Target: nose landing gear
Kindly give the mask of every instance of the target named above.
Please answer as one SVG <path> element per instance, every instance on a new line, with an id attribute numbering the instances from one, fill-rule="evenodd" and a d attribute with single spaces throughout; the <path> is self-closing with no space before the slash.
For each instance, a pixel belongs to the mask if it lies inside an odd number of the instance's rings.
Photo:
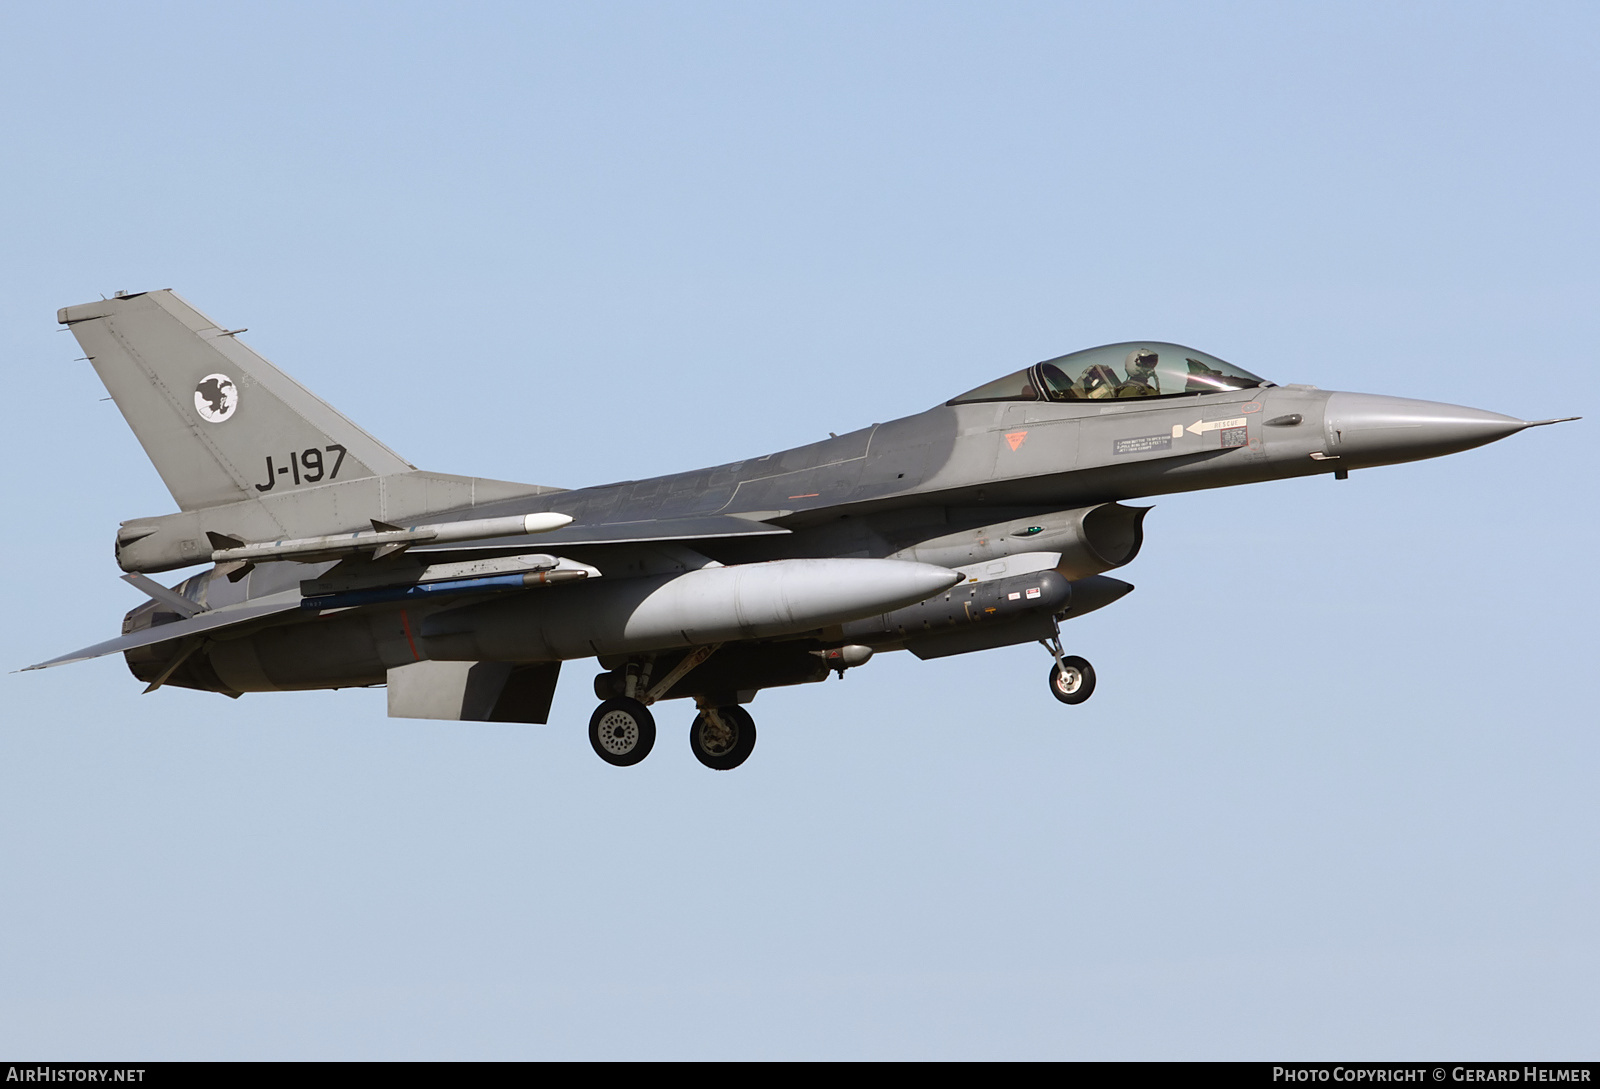
<path id="1" fill-rule="evenodd" d="M 1049 677 L 1050 692 L 1062 703 L 1074 705 L 1084 702 L 1092 695 L 1095 685 L 1095 675 L 1092 665 L 1086 660 L 1077 656 L 1064 656 L 1061 662 L 1051 666 Z"/>
<path id="2" fill-rule="evenodd" d="M 1062 703 L 1070 705 L 1081 704 L 1093 694 L 1096 682 L 1095 672 L 1091 664 L 1082 657 L 1063 654 L 1058 624 L 1054 638 L 1040 640 L 1041 644 L 1050 651 L 1055 661 L 1051 668 L 1048 681 L 1051 694 Z"/>

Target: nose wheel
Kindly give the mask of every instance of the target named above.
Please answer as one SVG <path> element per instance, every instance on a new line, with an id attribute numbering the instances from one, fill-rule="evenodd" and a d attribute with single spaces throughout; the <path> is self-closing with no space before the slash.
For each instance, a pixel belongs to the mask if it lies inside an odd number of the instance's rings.
<path id="1" fill-rule="evenodd" d="M 631 766 L 643 760 L 652 749 L 656 736 L 656 728 L 653 716 L 643 703 L 630 697 L 604 701 L 592 715 L 589 726 L 589 736 L 593 749 L 603 760 L 615 766 Z"/>
<path id="2" fill-rule="evenodd" d="M 756 742 L 756 731 L 752 716 L 738 705 L 702 709 L 695 719 L 690 728 L 690 746 L 696 758 L 704 765 L 715 770 L 730 770 L 739 766 L 748 758 Z"/>
<path id="3" fill-rule="evenodd" d="M 1050 693 L 1063 704 L 1074 705 L 1084 702 L 1092 695 L 1096 682 L 1093 667 L 1087 660 L 1077 656 L 1063 656 L 1059 662 L 1051 666 L 1049 677 Z"/>
<path id="4" fill-rule="evenodd" d="M 1049 651 L 1055 660 L 1049 675 L 1049 686 L 1051 694 L 1062 703 L 1070 705 L 1081 704 L 1093 694 L 1096 681 L 1094 669 L 1086 659 L 1073 655 L 1065 655 L 1062 649 L 1059 627 L 1057 622 L 1054 638 L 1041 639 L 1040 643 Z"/>

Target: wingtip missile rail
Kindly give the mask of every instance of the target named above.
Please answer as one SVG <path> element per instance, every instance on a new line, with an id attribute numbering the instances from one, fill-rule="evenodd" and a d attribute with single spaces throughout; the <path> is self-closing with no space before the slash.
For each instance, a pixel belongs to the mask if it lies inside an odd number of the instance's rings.
<path id="1" fill-rule="evenodd" d="M 215 563 L 255 563 L 279 560 L 314 562 L 367 552 L 376 560 L 417 545 L 537 534 L 559 529 L 573 522 L 572 516 L 553 513 L 535 513 L 526 515 L 402 527 L 372 519 L 372 530 L 344 534 L 256 543 L 250 543 L 216 532 L 207 533 L 214 548 L 210 558 Z"/>

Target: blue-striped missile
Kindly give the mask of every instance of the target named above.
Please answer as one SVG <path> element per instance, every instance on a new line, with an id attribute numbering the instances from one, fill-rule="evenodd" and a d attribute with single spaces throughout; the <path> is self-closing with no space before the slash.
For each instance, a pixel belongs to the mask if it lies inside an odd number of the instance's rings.
<path id="1" fill-rule="evenodd" d="M 958 572 L 928 564 L 891 559 L 823 558 L 779 560 L 731 566 L 712 565 L 678 575 L 602 580 L 453 609 L 430 616 L 423 625 L 421 643 L 427 657 L 444 660 L 538 661 L 656 650 L 734 640 L 795 635 L 911 604 L 946 590 L 963 578 Z"/>
<path id="2" fill-rule="evenodd" d="M 537 534 L 562 528 L 573 521 L 571 516 L 549 512 L 533 514 L 402 527 L 373 519 L 371 531 L 249 544 L 216 532 L 208 534 L 214 547 L 211 558 L 214 563 L 254 563 L 272 560 L 295 560 L 304 562 L 368 552 L 377 560 L 415 545 Z"/>
<path id="3" fill-rule="evenodd" d="M 497 574 L 337 592 L 302 598 L 301 608 L 309 610 L 329 610 L 402 601 L 416 601 L 462 595 L 517 591 L 581 580 L 588 578 L 591 570 L 580 567 L 570 567 Z"/>

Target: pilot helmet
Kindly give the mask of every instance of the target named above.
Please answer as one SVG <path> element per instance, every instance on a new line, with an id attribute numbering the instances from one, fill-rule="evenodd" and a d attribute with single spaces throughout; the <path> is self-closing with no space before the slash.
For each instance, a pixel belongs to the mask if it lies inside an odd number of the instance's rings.
<path id="1" fill-rule="evenodd" d="M 1159 359 L 1158 354 L 1150 350 L 1141 348 L 1133 351 L 1128 354 L 1125 361 L 1125 369 L 1129 379 L 1147 379 L 1154 373 Z"/>

